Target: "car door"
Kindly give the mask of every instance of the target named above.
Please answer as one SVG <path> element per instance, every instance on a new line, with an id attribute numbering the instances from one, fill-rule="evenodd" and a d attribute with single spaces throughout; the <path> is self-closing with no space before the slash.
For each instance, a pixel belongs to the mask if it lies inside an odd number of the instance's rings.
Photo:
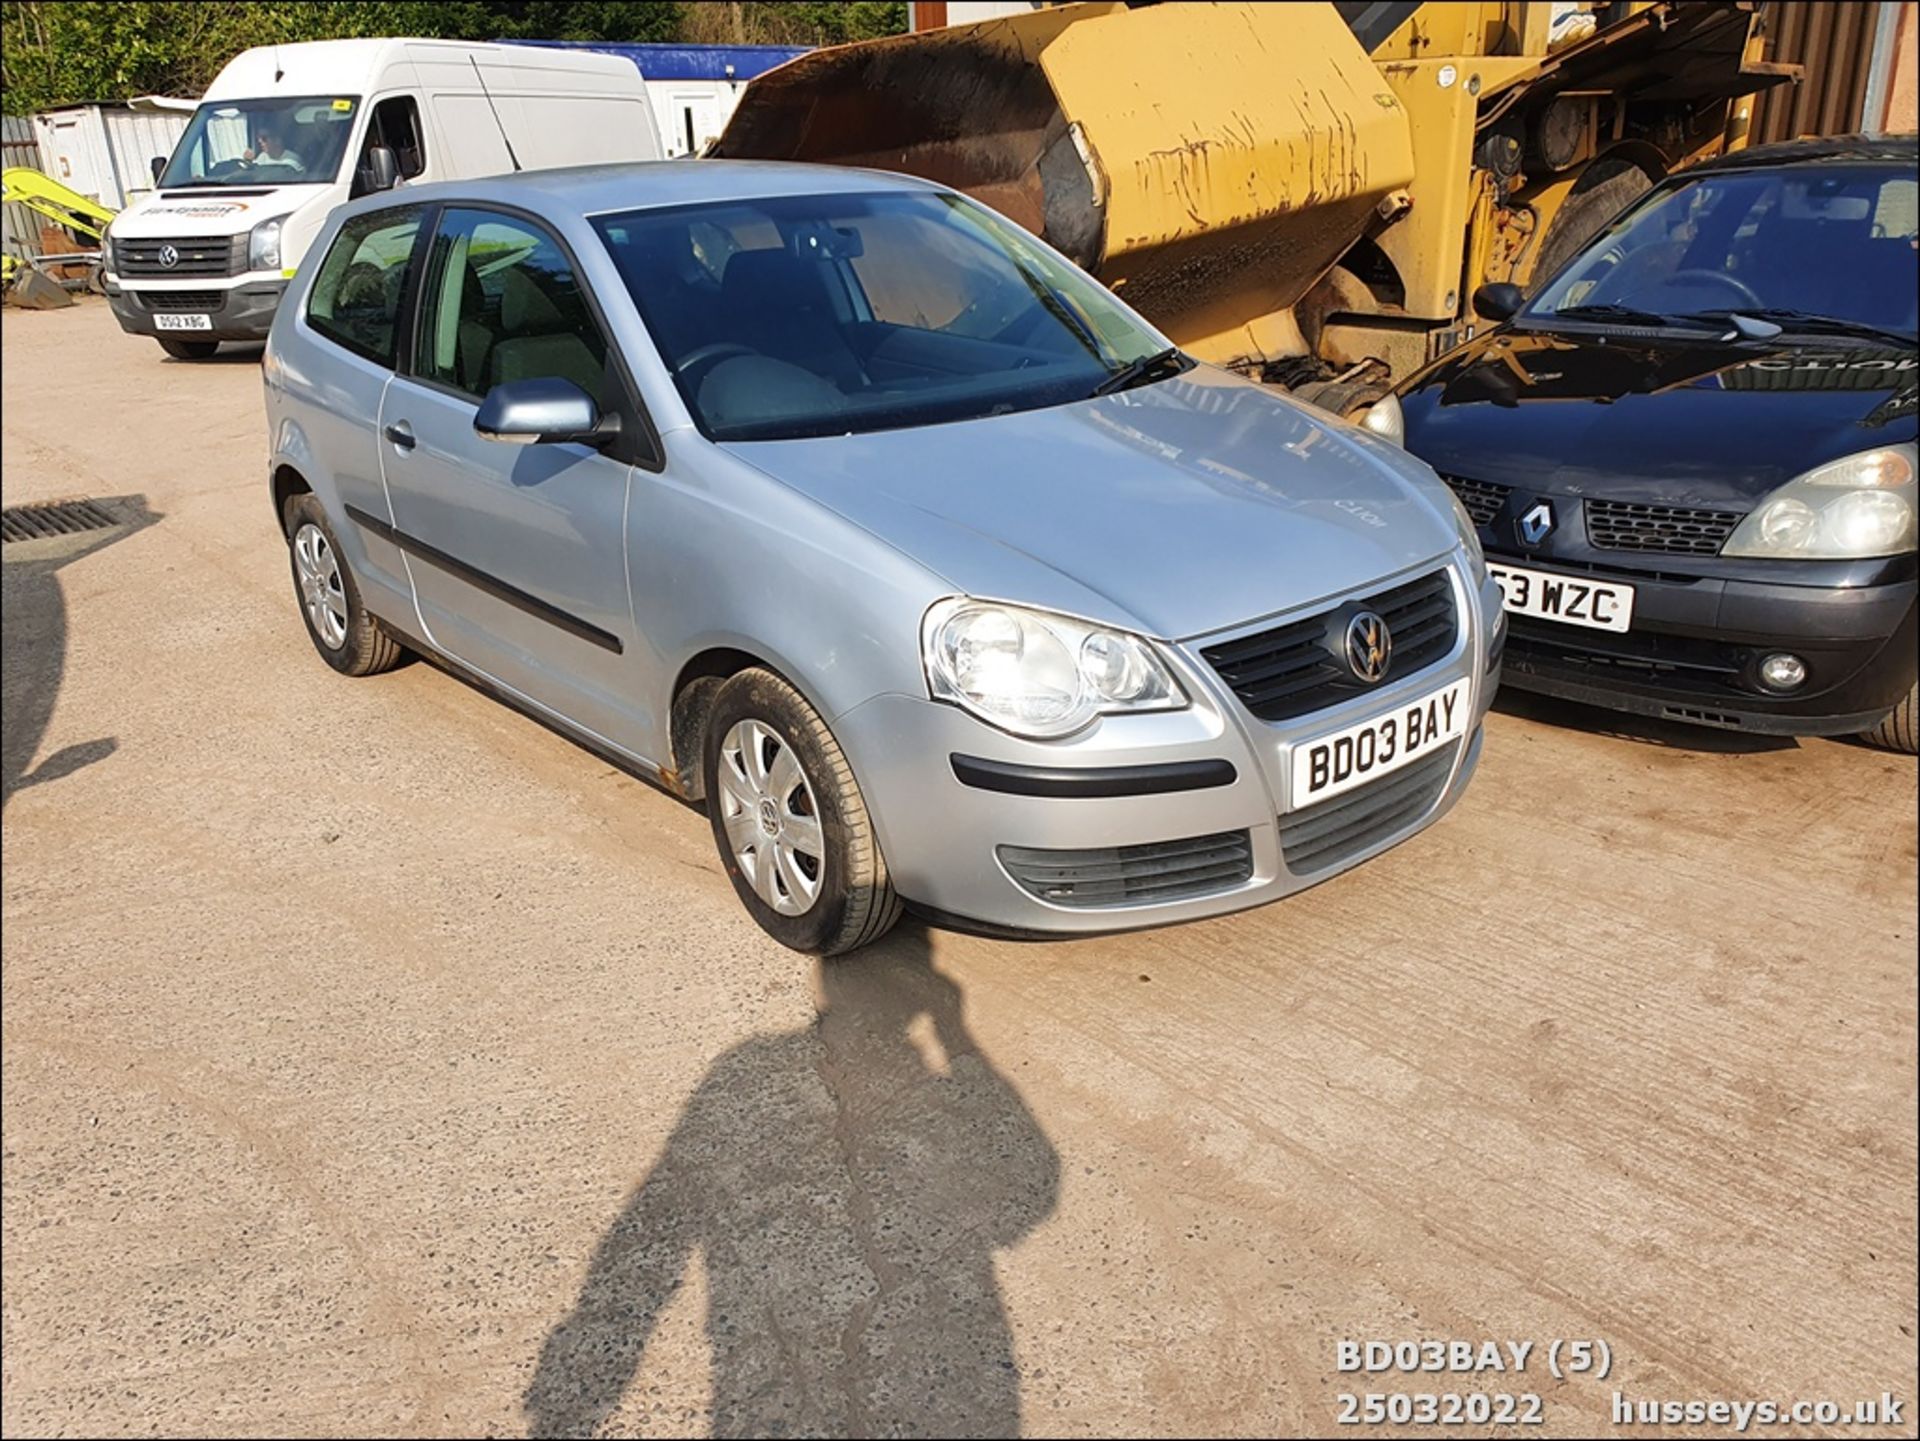
<path id="1" fill-rule="evenodd" d="M 553 233 L 533 217 L 491 209 L 449 206 L 440 212 L 425 269 L 408 363 L 387 387 L 380 412 L 383 461 L 397 542 L 407 553 L 422 625 L 433 644 L 479 673 L 595 735 L 640 756 L 649 733 L 631 678 L 634 635 L 625 559 L 626 513 L 633 468 L 620 449 L 569 443 L 519 445 L 481 438 L 473 426 L 478 404 L 493 387 L 507 381 L 554 377 L 572 380 L 609 410 L 633 405 L 571 256 Z M 644 429 L 624 416 L 623 434 Z"/>

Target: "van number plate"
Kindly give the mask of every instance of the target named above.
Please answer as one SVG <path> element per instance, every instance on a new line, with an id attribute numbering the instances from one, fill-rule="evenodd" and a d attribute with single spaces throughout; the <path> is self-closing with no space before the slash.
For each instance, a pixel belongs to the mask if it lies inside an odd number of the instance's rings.
<path id="1" fill-rule="evenodd" d="M 154 316 L 155 329 L 159 331 L 210 331 L 212 327 L 211 316 L 207 314 L 173 313 L 159 313 Z"/>

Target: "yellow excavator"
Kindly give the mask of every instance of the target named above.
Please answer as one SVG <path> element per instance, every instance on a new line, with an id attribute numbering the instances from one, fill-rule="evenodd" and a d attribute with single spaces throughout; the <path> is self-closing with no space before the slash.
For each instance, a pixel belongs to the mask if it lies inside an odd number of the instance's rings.
<path id="1" fill-rule="evenodd" d="M 82 246 L 91 242 L 97 248 L 30 259 L 0 252 L 0 288 L 4 288 L 8 302 L 34 308 L 52 308 L 72 303 L 61 284 L 44 274 L 43 266 L 87 265 L 89 286 L 99 285 L 101 253 L 106 227 L 116 212 L 31 167 L 9 167 L 0 172 L 0 201 L 22 205 L 65 229 Z"/>
<path id="2" fill-rule="evenodd" d="M 1359 414 L 1417 366 L 1473 333 L 1472 293 L 1486 282 L 1526 283 L 1555 269 L 1620 208 L 1668 172 L 1744 140 L 1745 95 L 1796 78 L 1798 68 L 1761 62 L 1754 3 L 1671 2 L 1580 7 L 1542 3 L 1074 4 L 809 53 L 752 81 L 711 155 L 864 165 L 920 175 L 962 189 L 1037 233 L 1123 296 L 1191 354 L 1281 385 L 1335 413 Z M 1557 23 L 1584 16 L 1585 38 L 1555 37 Z"/>

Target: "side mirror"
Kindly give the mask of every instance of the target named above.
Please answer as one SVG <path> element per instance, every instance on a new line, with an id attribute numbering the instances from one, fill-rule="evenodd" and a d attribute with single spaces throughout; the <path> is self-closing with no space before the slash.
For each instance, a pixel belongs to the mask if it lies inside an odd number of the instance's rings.
<path id="1" fill-rule="evenodd" d="M 602 416 L 593 400 L 573 382 L 557 378 L 534 378 L 500 384 L 489 390 L 474 418 L 474 430 L 483 438 L 510 444 L 574 442 L 597 446 L 605 444 L 618 434 L 618 416 Z"/>
<path id="2" fill-rule="evenodd" d="M 154 182 L 157 187 L 166 168 L 167 162 L 166 157 L 154 156 L 150 160 L 150 171 Z"/>
<path id="3" fill-rule="evenodd" d="M 368 148 L 366 155 L 366 193 L 377 193 L 391 190 L 398 182 L 400 174 L 396 156 L 390 148 L 376 145 Z"/>
<path id="4" fill-rule="evenodd" d="M 1497 322 L 1511 318 L 1523 305 L 1525 297 L 1520 287 L 1512 283 L 1497 282 L 1484 284 L 1475 291 L 1471 298 L 1473 311 L 1481 318 Z"/>

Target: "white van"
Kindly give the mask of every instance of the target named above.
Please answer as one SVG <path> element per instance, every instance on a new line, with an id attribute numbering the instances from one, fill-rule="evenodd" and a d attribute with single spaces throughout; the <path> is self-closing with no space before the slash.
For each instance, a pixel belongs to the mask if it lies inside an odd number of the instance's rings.
<path id="1" fill-rule="evenodd" d="M 415 39 L 357 39 L 249 49 L 228 63 L 210 88 L 168 160 L 154 159 L 157 190 L 116 216 L 109 229 L 105 279 L 114 312 L 128 334 L 154 336 L 169 354 L 186 360 L 210 357 L 222 340 L 263 340 L 284 287 L 330 209 L 350 198 L 410 181 L 470 178 L 524 169 L 660 158 L 659 139 L 641 73 L 627 58 L 570 50 Z"/>

